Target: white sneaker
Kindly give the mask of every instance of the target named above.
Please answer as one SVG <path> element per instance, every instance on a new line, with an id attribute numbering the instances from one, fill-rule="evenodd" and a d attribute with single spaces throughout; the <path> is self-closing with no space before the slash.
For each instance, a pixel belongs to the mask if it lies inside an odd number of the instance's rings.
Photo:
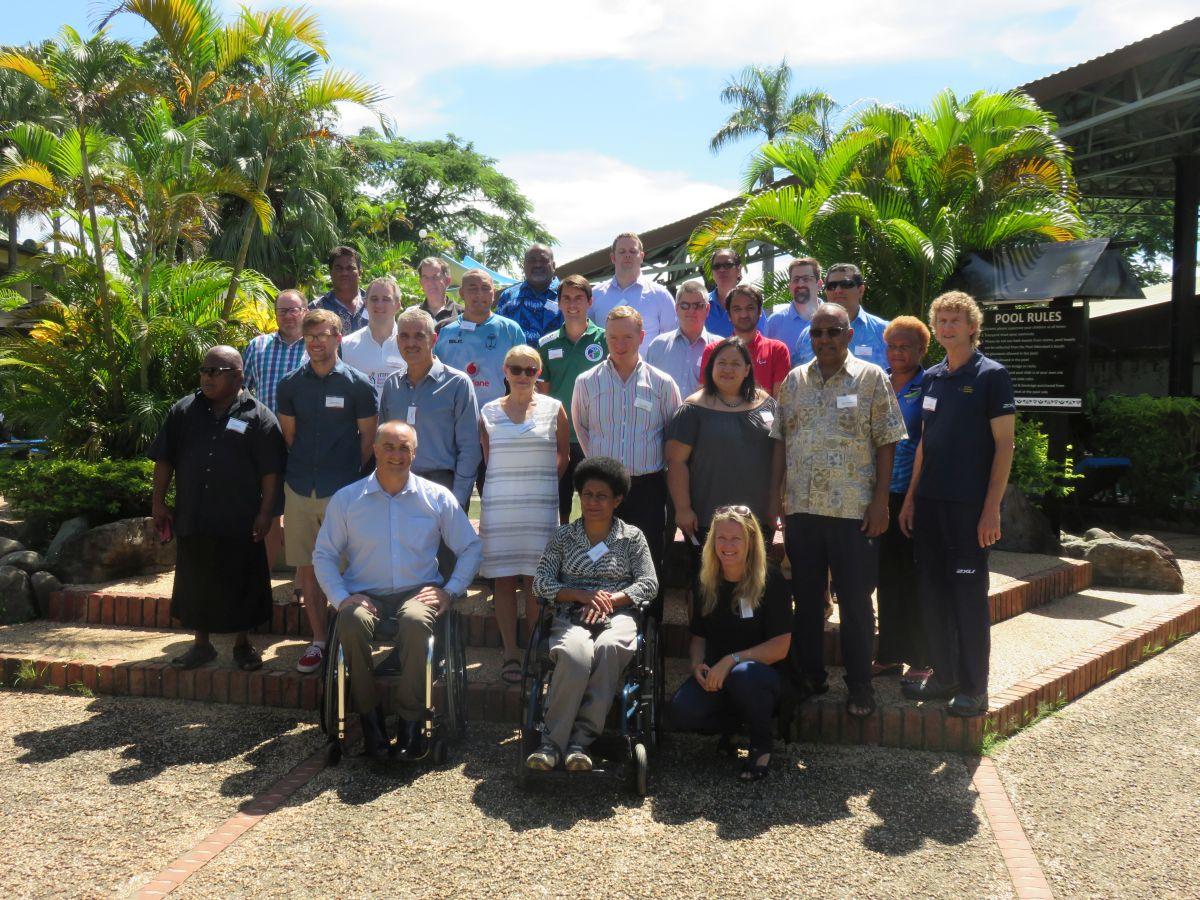
<path id="1" fill-rule="evenodd" d="M 559 754 L 556 747 L 547 740 L 541 746 L 526 758 L 526 768 L 538 771 L 551 771 L 557 766 Z"/>
<path id="2" fill-rule="evenodd" d="M 590 772 L 593 768 L 593 761 L 583 748 L 577 745 L 571 745 L 567 749 L 564 766 L 568 772 Z"/>

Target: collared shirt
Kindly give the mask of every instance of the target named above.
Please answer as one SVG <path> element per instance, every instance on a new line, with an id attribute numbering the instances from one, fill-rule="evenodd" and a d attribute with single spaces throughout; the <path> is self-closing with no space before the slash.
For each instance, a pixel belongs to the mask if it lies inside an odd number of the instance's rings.
<path id="1" fill-rule="evenodd" d="M 560 527 L 548 544 L 538 564 L 534 579 L 534 593 L 553 602 L 562 589 L 624 591 L 635 605 L 650 603 L 658 591 L 658 582 L 646 538 L 640 530 L 615 517 L 609 532 L 603 542 L 605 552 L 598 556 L 586 533 L 582 518 Z"/>
<path id="2" fill-rule="evenodd" d="M 750 353 L 756 384 L 772 395 L 791 369 L 791 358 L 788 348 L 782 342 L 765 337 L 761 332 L 756 332 L 754 337 L 746 346 Z M 706 367 L 714 345 L 710 345 L 704 351 L 701 363 L 701 369 Z"/>
<path id="3" fill-rule="evenodd" d="M 327 507 L 312 557 L 315 573 L 332 606 L 337 609 L 352 593 L 396 593 L 431 585 L 443 586 L 438 566 L 438 547 L 443 541 L 457 557 L 454 570 L 443 587 L 451 596 L 463 595 L 480 567 L 483 546 L 463 509 L 448 489 L 411 473 L 403 489 L 391 496 L 382 489 L 374 473 L 337 491 Z M 340 564 L 344 558 L 348 563 L 343 572 Z"/>
<path id="4" fill-rule="evenodd" d="M 771 438 L 784 441 L 786 459 L 784 504 L 786 514 L 804 513 L 839 518 L 861 519 L 872 499 L 876 480 L 875 449 L 901 441 L 907 434 L 894 393 L 882 369 L 848 355 L 842 367 L 827 379 L 823 379 L 816 360 L 795 367 L 784 381 L 779 398 L 779 410 L 771 429 Z M 890 478 L 890 472 L 881 475 Z"/>
<path id="5" fill-rule="evenodd" d="M 734 332 L 733 324 L 722 302 L 717 299 L 717 292 L 715 288 L 708 293 L 709 303 L 709 308 L 705 323 L 705 329 L 715 335 L 717 339 L 732 336 Z M 760 317 L 757 328 L 760 332 L 765 330 L 767 319 L 765 315 L 760 313 Z"/>
<path id="6" fill-rule="evenodd" d="M 544 335 L 539 342 L 539 352 L 542 358 L 543 369 L 541 378 L 549 387 L 548 394 L 561 402 L 567 414 L 570 427 L 570 443 L 578 443 L 578 439 L 571 417 L 571 405 L 576 381 L 580 374 L 594 367 L 607 357 L 607 344 L 604 330 L 589 319 L 578 341 L 572 342 L 567 335 L 565 326 Z"/>
<path id="7" fill-rule="evenodd" d="M 362 468 L 361 444 L 357 420 L 376 416 L 377 410 L 377 395 L 366 376 L 339 359 L 326 376 L 316 375 L 309 361 L 280 380 L 278 392 L 279 414 L 295 417 L 295 434 L 288 457 L 286 484 L 301 496 L 310 496 L 315 489 L 317 497 L 326 497 L 358 478 Z"/>
<path id="8" fill-rule="evenodd" d="M 274 413 L 243 389 L 220 418 L 214 416 L 210 401 L 199 390 L 173 404 L 148 454 L 149 458 L 171 464 L 175 472 L 176 494 L 174 529 L 180 536 L 205 535 L 250 539 L 253 522 L 262 506 L 262 477 L 283 472 L 285 444 Z"/>
<path id="9" fill-rule="evenodd" d="M 670 375 L 675 382 L 682 398 L 688 397 L 699 388 L 702 378 L 702 358 L 708 345 L 721 339 L 704 328 L 695 341 L 689 341 L 680 328 L 654 338 L 644 354 L 646 362 Z"/>
<path id="10" fill-rule="evenodd" d="M 463 310 L 462 306 L 454 302 L 447 297 L 442 307 L 435 313 L 430 309 L 427 298 L 419 304 L 418 308 L 428 313 L 434 318 L 435 324 L 435 331 L 440 328 L 447 322 L 451 321 L 462 314 Z"/>
<path id="11" fill-rule="evenodd" d="M 407 368 L 397 346 L 397 338 L 398 326 L 393 322 L 391 334 L 380 345 L 374 340 L 369 325 L 344 338 L 341 344 L 341 355 L 344 362 L 366 375 L 374 388 L 378 397 L 387 378 L 394 373 L 403 371 Z"/>
<path id="12" fill-rule="evenodd" d="M 524 281 L 506 288 L 499 296 L 495 309 L 498 314 L 515 321 L 525 332 L 525 343 L 535 347 L 543 335 L 561 326 L 563 322 L 558 303 L 559 278 L 554 277 L 546 289 L 537 291 Z"/>
<path id="13" fill-rule="evenodd" d="M 587 456 L 609 456 L 623 463 L 632 477 L 661 471 L 664 466 L 665 429 L 681 402 L 678 389 L 670 376 L 639 360 L 627 381 L 621 379 L 610 358 L 577 378 L 572 405 L 572 416 L 581 447 Z"/>
<path id="14" fill-rule="evenodd" d="M 850 324 L 854 333 L 849 346 L 850 353 L 859 359 L 882 367 L 886 365 L 886 343 L 883 336 L 889 321 L 872 314 L 860 307 L 858 314 Z M 797 342 L 792 361 L 797 364 L 808 361 L 814 358 L 809 331 L 810 326 L 806 324 Z"/>
<path id="15" fill-rule="evenodd" d="M 1015 405 L 1010 375 L 1004 366 L 976 350 L 968 362 L 951 372 L 945 359 L 926 370 L 922 397 L 922 469 L 916 492 L 919 498 L 977 503 L 981 503 L 986 496 L 995 449 L 991 425 L 992 419 L 1015 414 Z"/>
<path id="16" fill-rule="evenodd" d="M 252 339 L 243 353 L 244 385 L 252 394 L 274 413 L 277 405 L 277 386 L 283 376 L 299 367 L 305 359 L 305 346 L 302 336 L 289 346 L 277 330 L 273 333 L 260 335 Z"/>
<path id="17" fill-rule="evenodd" d="M 413 385 L 407 371 L 391 375 L 384 384 L 380 401 L 379 423 L 400 419 L 416 427 L 418 446 L 412 469 L 418 474 L 449 469 L 455 473 L 453 492 L 464 509 L 468 503 L 482 456 L 478 424 L 479 410 L 473 386 L 468 375 L 445 365 L 435 358 L 429 371 L 419 384 Z"/>
<path id="18" fill-rule="evenodd" d="M 603 327 L 608 313 L 617 306 L 626 305 L 638 311 L 642 315 L 644 335 L 641 347 L 646 347 L 660 334 L 673 330 L 678 323 L 673 299 L 669 291 L 661 285 L 640 276 L 625 289 L 620 287 L 615 277 L 597 286 L 593 291 L 593 304 L 589 315 L 594 322 Z"/>
<path id="19" fill-rule="evenodd" d="M 906 427 L 907 437 L 898 443 L 895 451 L 893 469 L 889 492 L 902 494 L 907 492 L 914 467 L 916 449 L 921 437 L 921 402 L 925 370 L 919 366 L 913 377 L 896 392 L 897 400 Z"/>
<path id="20" fill-rule="evenodd" d="M 344 306 L 335 296 L 332 290 L 309 305 L 309 310 L 324 309 L 336 313 L 342 321 L 342 335 L 347 336 L 361 328 L 366 326 L 368 322 L 368 313 L 365 301 L 365 294 L 360 290 L 358 308 L 353 311 Z"/>
<path id="21" fill-rule="evenodd" d="M 505 395 L 503 361 L 508 349 L 525 343 L 525 333 L 516 322 L 493 313 L 482 323 L 475 323 L 462 316 L 444 325 L 438 333 L 433 353 L 446 364 L 467 374 L 474 386 L 477 400 L 480 406 Z"/>
<path id="22" fill-rule="evenodd" d="M 767 319 L 766 326 L 763 330 L 767 337 L 783 342 L 791 352 L 793 360 L 799 359 L 798 347 L 801 336 L 807 328 L 813 313 L 820 302 L 815 296 L 798 311 L 793 303 L 775 307 Z M 812 355 L 810 346 L 807 357 Z"/>

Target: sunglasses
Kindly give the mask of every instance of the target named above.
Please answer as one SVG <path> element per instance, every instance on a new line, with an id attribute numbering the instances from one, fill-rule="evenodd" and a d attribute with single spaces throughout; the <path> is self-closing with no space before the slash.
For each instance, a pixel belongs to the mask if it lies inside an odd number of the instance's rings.
<path id="1" fill-rule="evenodd" d="M 512 365 L 507 365 L 506 368 L 509 373 L 515 376 L 523 375 L 527 377 L 533 377 L 537 375 L 538 371 L 538 367 L 534 366 L 525 367 Z"/>
<path id="2" fill-rule="evenodd" d="M 682 311 L 701 310 L 707 305 L 707 301 L 697 301 L 693 302 L 685 301 L 678 301 L 676 305 L 679 310 Z"/>
<path id="3" fill-rule="evenodd" d="M 810 328 L 809 333 L 811 338 L 835 338 L 847 330 L 846 326 L 835 326 L 827 328 Z"/>
<path id="4" fill-rule="evenodd" d="M 747 517 L 752 516 L 752 511 L 746 505 L 726 505 L 715 510 L 714 515 L 719 516 L 719 515 L 728 513 L 740 516 Z"/>
<path id="5" fill-rule="evenodd" d="M 827 280 L 824 284 L 826 291 L 838 289 L 850 290 L 862 285 L 863 281 L 856 279 L 843 279 L 841 280 Z"/>
<path id="6" fill-rule="evenodd" d="M 232 372 L 237 371 L 236 367 L 228 366 L 201 366 L 198 371 L 201 376 L 215 376 Z"/>
<path id="7" fill-rule="evenodd" d="M 712 270 L 726 270 L 738 268 L 739 264 L 734 262 L 720 262 L 712 264 Z"/>

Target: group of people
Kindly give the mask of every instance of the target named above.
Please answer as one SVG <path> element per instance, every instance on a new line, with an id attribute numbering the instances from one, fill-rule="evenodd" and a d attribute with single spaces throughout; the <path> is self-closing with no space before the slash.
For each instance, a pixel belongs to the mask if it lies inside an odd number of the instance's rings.
<path id="1" fill-rule="evenodd" d="M 551 249 L 535 244 L 524 255 L 524 280 L 497 295 L 489 272 L 473 268 L 460 279 L 459 304 L 449 300 L 450 272 L 442 259 L 427 257 L 418 267 L 424 302 L 403 310 L 397 283 L 386 276 L 361 289 L 361 262 L 353 248 L 337 247 L 330 256 L 331 291 L 309 305 L 299 291 L 283 290 L 274 301 L 278 331 L 255 338 L 244 350 L 214 346 L 200 366 L 200 390 L 173 406 L 150 452 L 155 464 L 153 514 L 162 535 L 180 540 L 172 610 L 196 638 L 173 665 L 190 669 L 215 659 L 210 632 L 235 632 L 234 663 L 247 670 L 263 664 L 247 633 L 270 618 L 270 567 L 284 549 L 314 637 L 297 664 L 303 673 L 322 667 L 331 607 L 344 641 L 368 754 L 390 745 L 370 675 L 370 638 L 383 619 L 397 619 L 401 644 L 389 663 L 402 679 L 399 748 L 419 756 L 423 678 L 418 649 L 447 604 L 479 575 L 491 582 L 506 683 L 522 679 L 517 595 L 526 582 L 526 623 L 535 621 L 538 597 L 552 607 L 551 654 L 556 666 L 546 711 L 545 743 L 527 760 L 531 768 L 590 769 L 589 745 L 597 737 L 637 638 L 633 610 L 661 617 L 664 552 L 678 528 L 692 550 L 691 675 L 669 706 L 677 728 L 726 734 L 744 724 L 752 742 L 742 777 L 757 780 L 769 771 L 771 724 L 788 678 L 802 698 L 827 691 L 823 634 L 830 596 L 836 596 L 850 716 L 867 717 L 876 710 L 872 679 L 896 673 L 913 700 L 946 700 L 953 716 L 986 712 L 989 644 L 987 549 L 1000 538 L 1000 507 L 1013 453 L 1014 401 L 1007 371 L 978 351 L 982 313 L 969 295 L 951 291 L 932 302 L 927 323 L 909 315 L 887 322 L 862 308 L 867 286 L 857 265 L 796 258 L 787 268 L 791 303 L 768 314 L 735 249 L 719 249 L 711 258 L 714 289 L 693 278 L 671 292 L 642 274 L 643 250 L 638 235 L 624 232 L 611 245 L 614 278 L 594 286 L 577 274 L 558 279 Z M 769 560 L 767 549 L 781 521 L 791 582 Z M 922 369 L 932 334 L 946 352 L 941 363 Z M 480 505 L 478 534 L 467 516 L 476 490 Z M 878 587 L 878 650 L 872 600 Z M 569 521 L 576 492 L 582 517 Z M 175 509 L 165 502 L 174 476 Z"/>

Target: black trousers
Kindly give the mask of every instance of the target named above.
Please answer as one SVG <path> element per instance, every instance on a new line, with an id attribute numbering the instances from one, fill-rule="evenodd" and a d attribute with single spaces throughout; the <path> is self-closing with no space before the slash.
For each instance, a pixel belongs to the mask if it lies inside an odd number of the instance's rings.
<path id="1" fill-rule="evenodd" d="M 898 519 L 904 500 L 904 494 L 894 493 L 889 495 L 889 528 L 880 538 L 879 577 L 877 594 L 878 616 L 878 643 L 876 661 L 887 664 L 906 663 L 912 667 L 923 668 L 929 665 L 914 555 L 913 541 L 900 530 Z"/>
<path id="2" fill-rule="evenodd" d="M 633 477 L 629 494 L 617 509 L 616 513 L 623 521 L 640 529 L 647 541 L 659 583 L 659 589 L 652 606 L 652 614 L 661 620 L 663 585 L 663 569 L 666 517 L 666 507 L 668 494 L 665 477 L 662 471 Z"/>
<path id="3" fill-rule="evenodd" d="M 988 550 L 978 547 L 977 527 L 982 511 L 981 504 L 917 498 L 915 507 L 914 534 L 920 593 L 929 660 L 939 681 L 945 684 L 957 684 L 962 692 L 976 696 L 987 692 L 990 657 L 990 631 Z"/>
<path id="4" fill-rule="evenodd" d="M 828 680 L 823 658 L 824 598 L 829 574 L 839 603 L 841 651 L 846 672 L 845 679 L 849 690 L 870 690 L 874 634 L 874 619 L 871 597 L 876 585 L 878 569 L 878 538 L 868 538 L 861 529 L 861 520 L 806 514 L 790 514 L 785 519 L 786 548 L 792 571 L 791 584 L 795 607 L 792 653 L 798 671 L 816 686 Z"/>
<path id="5" fill-rule="evenodd" d="M 573 479 L 576 467 L 586 457 L 579 443 L 569 443 L 569 463 L 559 482 L 559 504 L 560 524 L 568 524 L 575 494 Z"/>

